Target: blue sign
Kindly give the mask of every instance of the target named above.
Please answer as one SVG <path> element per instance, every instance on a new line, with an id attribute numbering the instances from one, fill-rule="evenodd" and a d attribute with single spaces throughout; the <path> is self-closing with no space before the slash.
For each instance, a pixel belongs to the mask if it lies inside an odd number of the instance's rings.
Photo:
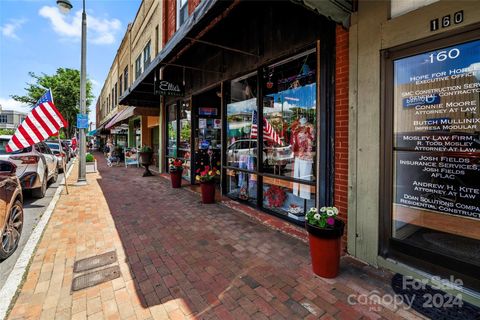
<path id="1" fill-rule="evenodd" d="M 76 125 L 78 129 L 88 129 L 88 115 L 86 114 L 77 114 L 77 125 Z"/>
<path id="2" fill-rule="evenodd" d="M 406 98 L 403 99 L 403 107 L 405 108 L 414 107 L 420 105 L 428 105 L 439 104 L 440 102 L 440 98 L 439 94 L 432 94 L 434 95 L 422 96 L 414 96 Z"/>

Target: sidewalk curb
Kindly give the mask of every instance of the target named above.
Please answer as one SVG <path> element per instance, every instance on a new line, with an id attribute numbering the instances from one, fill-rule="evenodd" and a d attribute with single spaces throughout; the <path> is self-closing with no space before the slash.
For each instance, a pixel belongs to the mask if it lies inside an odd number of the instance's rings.
<path id="1" fill-rule="evenodd" d="M 41 238 L 46 227 L 59 199 L 65 187 L 65 184 L 78 159 L 75 159 L 63 179 L 60 183 L 50 203 L 30 236 L 13 269 L 0 292 L 0 313 L 0 319 L 4 319 L 7 315 L 10 306 L 14 299 L 18 289 L 22 282 L 23 277 L 36 250 L 38 242 Z"/>

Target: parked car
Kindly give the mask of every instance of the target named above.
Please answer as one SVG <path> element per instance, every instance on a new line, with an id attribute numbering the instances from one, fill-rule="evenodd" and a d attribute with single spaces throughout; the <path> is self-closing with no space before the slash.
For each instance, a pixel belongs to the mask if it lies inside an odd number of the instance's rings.
<path id="1" fill-rule="evenodd" d="M 68 158 L 67 153 L 65 149 L 61 150 L 58 143 L 47 141 L 47 144 L 57 159 L 57 167 L 59 171 L 59 172 L 63 172 L 64 167 L 65 167 L 68 162 Z"/>
<path id="2" fill-rule="evenodd" d="M 62 140 L 61 142 L 63 151 L 66 156 L 66 163 L 68 163 L 73 156 L 73 151 L 66 142 Z M 59 140 L 47 140 L 46 143 L 50 145 L 51 144 L 56 144 L 58 145 Z M 56 149 L 58 149 L 57 147 Z"/>
<path id="3" fill-rule="evenodd" d="M 242 139 L 238 140 L 227 147 L 227 159 L 228 163 L 232 166 L 239 167 L 243 156 L 253 155 L 256 159 L 257 149 L 257 140 L 253 139 Z M 277 147 L 265 147 L 262 153 L 263 155 L 263 163 L 264 167 L 269 167 L 274 165 L 278 165 L 283 167 L 289 163 L 293 161 L 294 156 L 290 145 L 285 146 Z"/>
<path id="4" fill-rule="evenodd" d="M 17 167 L 12 162 L 8 161 L 0 160 L 0 236 L 0 260 L 3 260 L 9 257 L 15 251 L 18 246 L 22 232 L 23 226 L 23 197 L 20 182 L 16 174 Z"/>
<path id="5" fill-rule="evenodd" d="M 45 195 L 49 181 L 54 182 L 57 180 L 58 175 L 57 160 L 46 143 L 42 142 L 35 144 L 31 146 L 8 154 L 5 149 L 11 137 L 10 135 L 0 135 L 0 160 L 5 160 L 13 162 L 17 166 L 16 174 L 20 181 L 23 190 L 32 190 L 32 196 L 36 198 L 43 198 Z"/>

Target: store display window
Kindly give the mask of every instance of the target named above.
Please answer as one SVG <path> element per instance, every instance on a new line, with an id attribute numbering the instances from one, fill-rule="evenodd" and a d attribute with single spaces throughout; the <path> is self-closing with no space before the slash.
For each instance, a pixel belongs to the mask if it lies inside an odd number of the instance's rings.
<path id="1" fill-rule="evenodd" d="M 264 158 L 263 165 L 264 171 L 277 175 L 290 177 L 302 180 L 315 181 L 316 119 L 316 87 L 315 76 L 316 56 L 313 52 L 294 60 L 268 67 L 264 76 L 263 120 L 264 124 L 263 145 Z"/>
<path id="2" fill-rule="evenodd" d="M 256 205 L 257 193 L 257 175 L 245 172 L 228 169 L 226 170 L 227 182 L 227 195 L 246 201 L 250 202 L 254 205 Z"/>
<path id="3" fill-rule="evenodd" d="M 311 208 L 315 206 L 315 186 L 296 183 L 280 179 L 276 179 L 268 177 L 264 177 L 263 192 L 263 207 L 275 212 L 275 213 L 286 216 L 297 221 L 305 221 L 304 217 L 307 211 Z"/>
<path id="4" fill-rule="evenodd" d="M 168 106 L 167 113 L 167 135 L 168 139 L 167 152 L 167 157 L 177 157 L 177 104 L 175 103 Z"/>
<path id="5" fill-rule="evenodd" d="M 179 135 L 179 141 L 177 155 L 178 158 L 183 159 L 184 163 L 183 178 L 190 180 L 191 178 L 191 145 L 190 141 L 191 137 L 191 107 L 189 101 L 182 101 L 180 104 L 179 129 L 180 130 Z"/>
<path id="6" fill-rule="evenodd" d="M 257 141 L 256 134 L 256 125 L 253 121 L 257 113 L 257 74 L 251 74 L 231 82 L 231 101 L 227 106 L 227 153 L 226 157 L 228 166 L 235 167 L 246 170 L 252 171 L 256 170 Z"/>

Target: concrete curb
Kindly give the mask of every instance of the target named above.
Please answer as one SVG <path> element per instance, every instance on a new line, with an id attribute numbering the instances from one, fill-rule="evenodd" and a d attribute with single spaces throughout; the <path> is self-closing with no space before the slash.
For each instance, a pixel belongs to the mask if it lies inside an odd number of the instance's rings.
<path id="1" fill-rule="evenodd" d="M 60 183 L 50 203 L 30 236 L 13 269 L 0 292 L 0 315 L 0 319 L 5 319 L 11 303 L 14 298 L 21 283 L 30 261 L 40 240 L 59 199 L 65 187 L 64 186 L 76 162 L 76 158 Z"/>

